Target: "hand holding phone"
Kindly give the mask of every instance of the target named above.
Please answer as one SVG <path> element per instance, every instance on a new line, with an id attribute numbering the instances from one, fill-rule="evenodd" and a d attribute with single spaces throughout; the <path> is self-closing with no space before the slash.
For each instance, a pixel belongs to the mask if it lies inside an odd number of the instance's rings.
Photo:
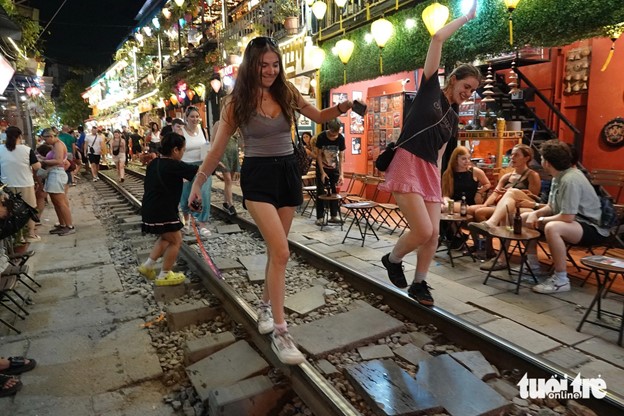
<path id="1" fill-rule="evenodd" d="M 352 111 L 363 117 L 365 115 L 367 108 L 366 104 L 364 104 L 357 100 L 353 101 Z"/>
<path id="2" fill-rule="evenodd" d="M 191 209 L 195 211 L 199 211 L 202 209 L 202 205 L 200 201 L 196 199 L 197 200 L 192 201 L 190 205 Z"/>

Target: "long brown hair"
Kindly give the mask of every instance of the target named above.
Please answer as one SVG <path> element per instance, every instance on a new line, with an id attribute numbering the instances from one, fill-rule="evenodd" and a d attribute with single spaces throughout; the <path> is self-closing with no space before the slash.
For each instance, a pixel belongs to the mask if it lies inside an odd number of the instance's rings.
<path id="1" fill-rule="evenodd" d="M 277 54 L 279 63 L 279 74 L 269 89 L 272 96 L 279 105 L 285 117 L 291 125 L 295 122 L 295 111 L 297 107 L 297 95 L 291 83 L 286 80 L 280 51 L 275 41 L 268 37 L 256 37 L 250 41 L 245 50 L 243 59 L 238 71 L 237 79 L 228 105 L 233 105 L 233 116 L 235 124 L 239 126 L 246 124 L 250 119 L 252 114 L 256 112 L 259 92 L 261 88 L 261 67 L 263 55 L 268 52 L 273 52 Z"/>
<path id="2" fill-rule="evenodd" d="M 15 150 L 18 138 L 22 135 L 22 131 L 17 127 L 13 126 L 9 126 L 5 131 L 6 135 L 5 148 L 6 146 L 7 150 L 11 151 Z"/>
<path id="3" fill-rule="evenodd" d="M 454 149 L 451 155 L 447 168 L 442 176 L 442 195 L 444 196 L 451 197 L 454 192 L 454 173 L 457 168 L 458 164 L 458 157 L 470 154 L 468 149 L 463 146 L 459 146 Z"/>

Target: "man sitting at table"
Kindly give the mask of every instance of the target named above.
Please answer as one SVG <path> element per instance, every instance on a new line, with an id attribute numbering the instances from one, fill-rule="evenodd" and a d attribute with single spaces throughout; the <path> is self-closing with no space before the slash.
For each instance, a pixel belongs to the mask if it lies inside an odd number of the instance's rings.
<path id="1" fill-rule="evenodd" d="M 546 172 L 552 175 L 553 179 L 547 204 L 538 210 L 522 214 L 523 220 L 527 227 L 543 231 L 552 255 L 554 270 L 554 274 L 543 282 L 533 287 L 534 292 L 547 294 L 564 292 L 570 290 L 570 284 L 566 269 L 567 249 L 566 244 L 595 245 L 604 241 L 609 236 L 609 230 L 601 227 L 601 204 L 595 190 L 585 175 L 578 169 L 572 165 L 572 155 L 568 145 L 555 139 L 543 143 L 540 149 L 542 157 L 542 166 Z M 527 253 L 535 255 L 538 249 L 534 240 L 527 249 Z"/>
<path id="2" fill-rule="evenodd" d="M 331 193 L 337 193 L 336 186 L 342 185 L 344 178 L 343 172 L 344 158 L 344 152 L 346 148 L 344 136 L 340 132 L 341 124 L 336 118 L 327 123 L 328 129 L 317 136 L 316 140 L 317 154 L 316 175 L 317 195 L 320 196 L 326 194 L 327 187 L 331 189 Z M 316 211 L 317 215 L 316 225 L 324 226 L 324 200 L 317 199 Z M 339 207 L 337 201 L 330 201 L 330 211 L 331 217 L 328 222 L 335 223 L 340 223 L 341 221 L 338 216 L 338 211 Z"/>

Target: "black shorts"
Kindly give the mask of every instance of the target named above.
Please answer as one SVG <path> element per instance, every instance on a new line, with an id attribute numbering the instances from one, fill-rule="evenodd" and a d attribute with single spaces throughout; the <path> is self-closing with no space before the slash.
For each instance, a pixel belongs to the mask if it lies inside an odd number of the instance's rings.
<path id="1" fill-rule="evenodd" d="M 598 233 L 597 229 L 593 226 L 584 222 L 579 222 L 583 230 L 583 234 L 580 241 L 576 244 L 584 246 L 589 246 L 602 244 L 608 237 L 606 237 Z"/>
<path id="2" fill-rule="evenodd" d="M 88 155 L 88 159 L 90 163 L 98 164 L 99 165 L 101 159 L 101 155 L 91 154 L 91 153 Z"/>
<path id="3" fill-rule="evenodd" d="M 246 200 L 270 203 L 277 208 L 286 207 L 295 207 L 301 205 L 303 201 L 301 176 L 294 155 L 276 157 L 245 157 L 241 169 L 241 177 L 240 182 L 243 195 L 243 205 Z"/>

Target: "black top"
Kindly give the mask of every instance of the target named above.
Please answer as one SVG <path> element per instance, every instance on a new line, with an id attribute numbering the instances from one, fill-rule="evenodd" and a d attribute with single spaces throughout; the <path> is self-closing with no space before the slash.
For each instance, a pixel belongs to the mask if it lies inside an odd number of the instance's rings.
<path id="1" fill-rule="evenodd" d="M 453 186 L 454 192 L 451 198 L 456 201 L 461 201 L 462 196 L 465 195 L 466 199 L 468 205 L 475 205 L 475 197 L 479 183 L 478 181 L 474 180 L 472 170 L 464 172 L 454 172 L 453 177 Z"/>
<path id="2" fill-rule="evenodd" d="M 323 169 L 338 169 L 340 161 L 339 152 L 346 150 L 345 140 L 344 136 L 338 133 L 338 137 L 334 140 L 330 140 L 327 136 L 326 130 L 317 135 L 316 147 L 320 149 L 322 155 Z"/>
<path id="3" fill-rule="evenodd" d="M 459 117 L 453 108 L 449 111 L 450 104 L 440 89 L 438 77 L 435 73 L 427 80 L 422 77 L 420 86 L 413 104 L 405 120 L 404 125 L 396 144 L 406 141 L 401 147 L 428 162 L 437 166 L 438 153 L 444 144 L 448 142 L 451 137 L 456 135 Z M 441 120 L 444 115 L 444 119 L 440 123 L 411 139 L 413 135 Z"/>
<path id="4" fill-rule="evenodd" d="M 160 222 L 173 221 L 179 218 L 178 209 L 183 187 L 183 179 L 192 180 L 198 170 L 199 166 L 168 158 L 156 158 L 147 166 L 146 175 L 144 183 L 144 192 L 142 210 L 142 219 L 144 223 L 156 223 Z"/>
<path id="5" fill-rule="evenodd" d="M 142 139 L 142 137 L 138 134 L 134 134 L 134 133 L 130 135 L 130 138 L 132 142 L 132 146 L 135 148 L 140 147 L 140 142 Z"/>

